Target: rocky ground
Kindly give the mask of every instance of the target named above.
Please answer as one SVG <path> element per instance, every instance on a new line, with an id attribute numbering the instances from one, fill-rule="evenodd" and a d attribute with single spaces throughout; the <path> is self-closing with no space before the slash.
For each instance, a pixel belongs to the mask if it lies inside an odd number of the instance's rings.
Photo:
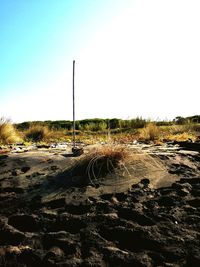
<path id="1" fill-rule="evenodd" d="M 136 163 L 129 166 L 131 178 L 136 173 L 136 179 L 124 179 L 126 186 L 122 186 L 122 178 L 115 177 L 119 186 L 113 186 L 113 177 L 108 177 L 105 183 L 101 182 L 96 186 L 89 184 L 80 183 L 80 177 L 74 177 L 68 170 L 70 165 L 80 158 L 74 158 L 60 150 L 41 149 L 26 151 L 11 151 L 7 154 L 2 153 L 0 160 L 0 266 L 64 266 L 82 266 L 94 267 L 103 266 L 108 267 L 141 266 L 200 266 L 200 155 L 198 149 L 188 150 L 179 146 L 167 145 L 158 147 L 140 144 L 135 147 L 129 147 L 139 154 L 135 161 Z M 144 158 L 143 164 L 139 161 Z M 152 179 L 155 173 L 156 179 Z M 157 179 L 160 174 L 161 179 Z"/>

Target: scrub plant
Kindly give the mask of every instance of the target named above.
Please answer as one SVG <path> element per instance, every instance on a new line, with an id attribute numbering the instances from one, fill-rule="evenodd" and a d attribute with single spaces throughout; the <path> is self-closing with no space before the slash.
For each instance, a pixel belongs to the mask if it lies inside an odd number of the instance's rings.
<path id="1" fill-rule="evenodd" d="M 35 142 L 48 141 L 51 135 L 51 131 L 47 128 L 49 127 L 38 125 L 32 125 L 25 133 L 25 139 L 27 139 L 27 140 Z"/>
<path id="2" fill-rule="evenodd" d="M 21 141 L 20 135 L 19 134 L 13 125 L 9 120 L 4 118 L 0 118 L 0 144 L 8 145 L 9 144 L 14 144 Z"/>
<path id="3" fill-rule="evenodd" d="M 145 126 L 145 127 L 141 129 L 139 138 L 142 140 L 147 140 L 154 141 L 158 138 L 159 138 L 160 133 L 159 132 L 159 128 L 155 123 L 151 122 L 149 123 Z"/>

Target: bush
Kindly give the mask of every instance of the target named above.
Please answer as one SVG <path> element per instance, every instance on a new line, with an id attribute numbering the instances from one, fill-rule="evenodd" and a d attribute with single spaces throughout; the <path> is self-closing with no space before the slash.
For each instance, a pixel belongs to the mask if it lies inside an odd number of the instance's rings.
<path id="1" fill-rule="evenodd" d="M 159 136 L 159 129 L 156 125 L 156 124 L 151 122 L 149 123 L 142 129 L 141 129 L 139 138 L 143 140 L 148 140 L 152 141 L 156 140 Z"/>
<path id="2" fill-rule="evenodd" d="M 38 125 L 34 125 L 30 127 L 25 133 L 25 138 L 29 140 L 29 141 L 38 142 L 43 141 L 47 141 L 50 137 L 51 132 L 50 131 L 48 127 Z"/>
<path id="3" fill-rule="evenodd" d="M 0 143 L 3 144 L 13 144 L 21 141 L 21 139 L 15 128 L 9 121 L 9 120 L 2 118 L 0 118 Z"/>

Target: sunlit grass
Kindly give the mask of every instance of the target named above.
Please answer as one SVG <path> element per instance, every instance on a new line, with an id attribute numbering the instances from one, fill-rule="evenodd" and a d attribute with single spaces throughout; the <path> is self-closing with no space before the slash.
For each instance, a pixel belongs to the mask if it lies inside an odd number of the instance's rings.
<path id="1" fill-rule="evenodd" d="M 0 144 L 14 144 L 21 141 L 22 139 L 19 134 L 16 130 L 14 126 L 9 122 L 9 120 L 2 118 L 0 118 Z"/>
<path id="2" fill-rule="evenodd" d="M 24 132 L 24 136 L 25 140 L 31 141 L 34 142 L 47 141 L 49 140 L 51 136 L 51 132 L 47 127 L 38 125 L 32 125 L 29 129 Z"/>
<path id="3" fill-rule="evenodd" d="M 123 121 L 128 123 L 128 128 L 122 128 L 123 125 L 119 124 L 116 118 L 114 121 L 117 128 L 112 129 L 104 127 L 97 127 L 96 131 L 90 129 L 84 130 L 88 127 L 81 127 L 81 121 L 78 129 L 76 129 L 75 134 L 77 143 L 83 143 L 87 145 L 100 144 L 132 144 L 135 140 L 139 141 L 152 142 L 158 144 L 159 142 L 174 141 L 195 141 L 200 135 L 200 123 L 186 123 L 182 125 L 175 124 L 162 122 L 162 125 L 155 122 L 146 122 L 144 128 L 134 128 L 135 126 L 131 128 L 130 122 Z M 73 139 L 73 134 L 71 129 L 61 127 L 61 128 L 45 126 L 45 122 L 27 122 L 20 124 L 20 128 L 16 123 L 15 127 L 10 121 L 4 119 L 0 119 L 0 144 L 13 144 L 18 142 L 22 142 L 25 144 L 38 143 L 45 142 L 49 144 L 51 143 L 64 142 L 71 143 Z"/>
<path id="4" fill-rule="evenodd" d="M 157 139 L 159 139 L 160 135 L 160 131 L 158 125 L 157 127 L 155 123 L 149 122 L 151 123 L 148 123 L 145 127 L 140 130 L 139 138 L 142 140 L 149 141 L 147 140 L 152 141 L 153 141 Z"/>

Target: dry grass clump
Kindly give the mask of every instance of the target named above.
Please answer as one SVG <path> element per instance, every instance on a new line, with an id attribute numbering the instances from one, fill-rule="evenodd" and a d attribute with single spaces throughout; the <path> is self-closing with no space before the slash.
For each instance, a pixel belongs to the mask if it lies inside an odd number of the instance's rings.
<path id="1" fill-rule="evenodd" d="M 178 125 L 164 126 L 162 127 L 162 131 L 166 134 L 174 134 L 191 133 L 196 134 L 200 133 L 200 124 L 186 124 L 184 125 Z"/>
<path id="2" fill-rule="evenodd" d="M 0 144 L 13 144 L 21 141 L 21 139 L 14 126 L 6 119 L 0 118 Z"/>
<path id="3" fill-rule="evenodd" d="M 37 125 L 32 125 L 25 133 L 25 138 L 30 141 L 37 142 L 43 141 L 47 141 L 49 140 L 51 136 L 51 131 L 47 128 L 49 127 Z"/>
<path id="4" fill-rule="evenodd" d="M 151 123 L 148 123 L 145 127 L 141 129 L 139 136 L 139 140 L 140 139 L 142 140 L 153 141 L 159 138 L 160 133 L 159 128 L 155 123 L 149 122 Z"/>
<path id="5" fill-rule="evenodd" d="M 74 176 L 83 176 L 89 179 L 89 181 L 93 184 L 96 179 L 97 182 L 98 178 L 100 178 L 105 177 L 107 174 L 112 173 L 118 168 L 122 167 L 126 169 L 125 164 L 128 160 L 130 157 L 130 155 L 126 148 L 121 146 L 115 146 L 108 145 L 104 146 L 100 146 L 94 151 L 90 152 L 84 156 L 79 161 L 72 170 Z"/>
<path id="6" fill-rule="evenodd" d="M 194 141 L 196 140 L 199 133 L 198 129 L 199 131 L 198 125 L 187 124 L 185 125 L 175 125 L 164 127 L 161 128 L 163 140 L 164 139 L 172 141 L 186 141 L 190 140 Z"/>
<path id="7" fill-rule="evenodd" d="M 196 140 L 196 136 L 194 134 L 186 132 L 182 132 L 184 133 L 174 134 L 167 135 L 164 137 L 168 140 L 173 141 L 178 141 L 178 142 L 182 141 L 186 141 L 190 140 L 194 141 Z"/>

